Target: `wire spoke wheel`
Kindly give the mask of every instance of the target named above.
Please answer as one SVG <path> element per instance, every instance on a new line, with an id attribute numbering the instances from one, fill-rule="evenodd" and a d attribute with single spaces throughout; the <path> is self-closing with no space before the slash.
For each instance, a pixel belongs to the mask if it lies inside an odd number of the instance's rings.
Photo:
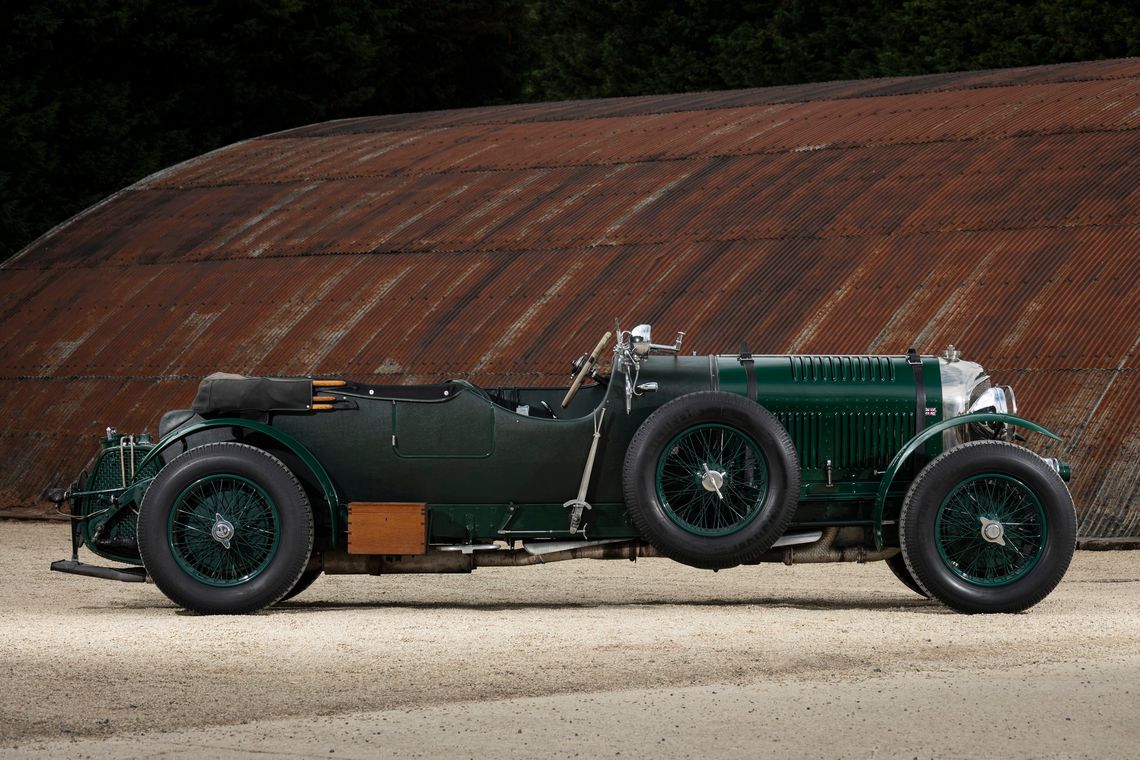
<path id="1" fill-rule="evenodd" d="M 762 509 L 768 494 L 768 469 L 766 459 L 755 441 L 734 427 L 715 423 L 695 426 L 681 432 L 666 445 L 657 464 L 656 481 L 657 495 L 665 512 L 678 526 L 699 536 L 717 536 L 731 534 L 746 526 Z"/>
<path id="2" fill-rule="evenodd" d="M 745 397 L 718 391 L 700 391 L 677 397 L 661 406 L 646 419 L 632 439 L 623 464 L 623 493 L 630 517 L 640 534 L 665 556 L 695 567 L 719 569 L 757 561 L 788 528 L 799 497 L 799 467 L 794 444 L 779 421 L 765 408 Z"/>
<path id="3" fill-rule="evenodd" d="M 294 589 L 303 590 L 301 580 L 310 562 L 314 538 L 312 511 L 304 488 L 285 464 L 270 453 L 242 442 L 217 442 L 194 447 L 172 459 L 158 474 L 143 497 L 138 524 L 139 548 L 148 574 L 163 593 L 177 604 L 195 612 L 207 614 L 238 614 L 256 611 L 279 601 Z"/>
<path id="4" fill-rule="evenodd" d="M 1044 511 L 1039 499 L 1024 483 L 1010 476 L 997 474 L 982 474 L 967 479 L 954 488 L 941 503 L 935 522 L 937 548 L 942 559 L 952 571 L 969 582 L 987 586 L 998 586 L 1014 582 L 1029 573 L 1038 561 L 1045 546 L 1047 531 Z"/>
<path id="5" fill-rule="evenodd" d="M 212 586 L 229 586 L 245 582 L 257 576 L 270 564 L 278 548 L 280 517 L 275 503 L 261 487 L 247 478 L 231 474 L 217 474 L 200 479 L 190 485 L 176 498 L 169 520 L 169 540 L 176 562 L 195 579 Z"/>
<path id="6" fill-rule="evenodd" d="M 1032 452 L 1005 441 L 976 441 L 957 446 L 931 461 L 914 480 L 900 508 L 899 534 L 902 553 L 908 573 L 924 592 L 957 610 L 970 613 L 1017 613 L 1041 601 L 1060 581 L 1069 564 L 1075 547 L 1076 521 L 1071 496 L 1057 472 Z"/>

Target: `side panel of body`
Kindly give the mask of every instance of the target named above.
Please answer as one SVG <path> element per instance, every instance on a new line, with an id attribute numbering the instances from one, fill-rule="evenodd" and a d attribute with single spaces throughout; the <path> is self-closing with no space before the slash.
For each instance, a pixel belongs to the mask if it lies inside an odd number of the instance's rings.
<path id="1" fill-rule="evenodd" d="M 755 377 L 756 399 L 779 419 L 794 441 L 801 466 L 801 502 L 793 521 L 793 526 L 872 525 L 877 486 L 893 457 L 918 431 L 942 419 L 941 379 L 937 359 L 926 357 L 918 367 L 922 381 L 922 399 L 918 395 L 916 368 L 901 356 L 754 356 L 752 367 Z M 717 356 L 721 390 L 748 395 L 748 365 L 737 356 Z M 941 439 L 927 441 L 918 459 L 922 461 L 941 454 Z M 902 475 L 890 500 L 897 503 L 911 478 Z"/>
<path id="2" fill-rule="evenodd" d="M 300 442 L 328 474 L 342 506 L 351 501 L 428 502 L 430 542 L 441 543 L 533 536 L 570 538 L 568 512 L 562 505 L 576 496 L 594 430 L 594 408 L 605 407 L 605 417 L 587 500 L 594 508 L 584 515 L 589 538 L 636 537 L 626 514 L 622 494 L 622 464 L 631 438 L 650 413 L 669 400 L 696 391 L 714 389 L 748 395 L 748 372 L 737 356 L 662 356 L 644 358 L 637 382 L 658 382 L 658 390 L 635 395 L 626 414 L 624 376 L 615 373 L 612 387 L 584 387 L 566 417 L 556 405 L 562 389 L 478 389 L 470 385 L 447 400 L 432 402 L 370 398 L 362 394 L 348 394 L 359 408 L 322 413 L 274 414 L 270 425 Z M 775 414 L 793 436 L 803 469 L 803 487 L 795 524 L 869 524 L 880 471 L 914 433 L 915 387 L 913 371 L 902 357 L 782 357 L 756 357 L 754 367 L 758 401 Z M 921 365 L 927 392 L 926 407 L 942 409 L 937 361 L 927 360 Z M 500 399 L 506 395 L 535 406 L 545 399 L 560 419 L 520 414 Z M 334 529 L 334 545 L 343 541 L 343 513 Z M 938 440 L 929 441 L 926 454 L 937 455 Z"/>
<path id="3" fill-rule="evenodd" d="M 637 536 L 624 514 L 621 468 L 630 439 L 649 414 L 671 398 L 712 387 L 713 365 L 708 357 L 665 357 L 648 357 L 642 364 L 641 381 L 660 379 L 659 391 L 635 396 L 629 415 L 624 410 L 624 377 L 619 373 L 613 379 L 614 387 L 592 386 L 582 389 L 568 412 L 577 416 L 556 419 L 520 414 L 490 400 L 502 389 L 468 389 L 445 401 L 429 403 L 354 397 L 360 408 L 321 414 L 275 415 L 272 425 L 300 439 L 328 471 L 343 501 L 412 501 L 429 503 L 430 541 L 437 543 L 527 536 L 568 537 L 568 511 L 561 504 L 576 497 L 594 432 L 594 410 L 604 403 L 606 411 L 587 500 L 595 507 L 584 516 L 589 538 Z M 547 401 L 557 414 L 563 414 L 557 403 L 565 389 L 510 389 L 510 397 L 530 402 Z"/>

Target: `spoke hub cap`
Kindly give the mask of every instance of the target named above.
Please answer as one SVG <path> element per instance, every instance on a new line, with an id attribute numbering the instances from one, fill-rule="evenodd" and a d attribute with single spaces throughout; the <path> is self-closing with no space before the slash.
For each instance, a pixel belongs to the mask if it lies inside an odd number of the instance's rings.
<path id="1" fill-rule="evenodd" d="M 703 473 L 701 473 L 701 484 L 707 491 L 716 493 L 719 495 L 724 484 L 726 473 L 722 471 L 711 470 L 706 463 Z"/>
<path id="2" fill-rule="evenodd" d="M 981 524 L 981 534 L 983 539 L 988 542 L 997 544 L 1002 546 L 1006 545 L 1004 539 L 1004 527 L 1001 522 L 989 519 L 983 516 L 979 517 Z"/>
<path id="3" fill-rule="evenodd" d="M 216 513 L 215 520 L 211 530 L 211 536 L 217 541 L 223 545 L 226 550 L 230 549 L 230 542 L 234 535 L 235 531 L 233 524 L 222 517 L 221 513 Z"/>

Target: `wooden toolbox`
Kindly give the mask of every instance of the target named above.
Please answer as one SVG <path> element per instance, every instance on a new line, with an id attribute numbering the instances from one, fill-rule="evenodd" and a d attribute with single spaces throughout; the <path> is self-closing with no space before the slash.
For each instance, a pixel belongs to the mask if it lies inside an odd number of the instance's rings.
<path id="1" fill-rule="evenodd" d="M 348 554 L 420 555 L 426 553 L 426 503 L 386 502 L 350 502 L 348 506 Z"/>

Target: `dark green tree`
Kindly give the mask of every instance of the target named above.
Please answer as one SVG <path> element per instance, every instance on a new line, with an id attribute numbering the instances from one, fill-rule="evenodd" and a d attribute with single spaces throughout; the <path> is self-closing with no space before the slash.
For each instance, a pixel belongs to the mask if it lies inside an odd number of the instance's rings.
<path id="1" fill-rule="evenodd" d="M 879 0 L 747 0 L 738 3 L 719 0 L 540 0 L 533 2 L 526 21 L 536 64 L 526 77 L 524 95 L 532 99 L 596 97 L 789 84 L 824 80 L 906 75 L 1065 62 L 1140 54 L 1140 11 L 1133 3 L 1107 0 L 911 0 L 902 3 Z"/>
<path id="2" fill-rule="evenodd" d="M 412 111 L 500 102 L 517 96 L 526 65 L 519 63 L 523 0 L 491 0 L 439 3 L 402 0 L 380 3 L 357 0 L 205 0 L 187 4 L 150 0 L 8 0 L 0 11 L 0 261 L 45 230 L 119 188 L 168 165 L 240 139 L 323 120 L 367 114 Z"/>
<path id="3" fill-rule="evenodd" d="M 0 261 L 52 226 L 121 187 L 166 166 L 236 140 L 333 118 L 511 102 L 679 92 L 1063 62 L 1140 54 L 1140 10 L 1121 0 L 820 0 L 440 0 L 201 0 L 190 5 L 158 0 L 9 0 L 0 7 Z"/>
<path id="4" fill-rule="evenodd" d="M 884 18 L 884 40 L 878 53 L 879 71 L 892 74 L 910 74 L 1047 64 L 1136 55 L 1140 48 L 1140 10 L 1132 3 L 1089 0 L 912 0 L 889 9 Z"/>

